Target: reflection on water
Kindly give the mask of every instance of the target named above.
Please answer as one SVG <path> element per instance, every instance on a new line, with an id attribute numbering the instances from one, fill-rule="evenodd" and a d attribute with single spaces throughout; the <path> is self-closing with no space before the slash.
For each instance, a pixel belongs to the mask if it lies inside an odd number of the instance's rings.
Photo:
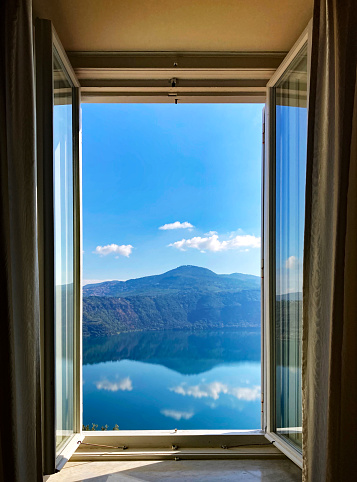
<path id="1" fill-rule="evenodd" d="M 132 430 L 145 429 L 260 429 L 260 330 L 245 331 L 237 329 L 216 331 L 173 331 L 126 333 L 108 338 L 84 339 L 83 372 L 84 424 L 96 423 L 100 427 L 106 424 L 112 429 L 116 423 L 120 429 Z"/>

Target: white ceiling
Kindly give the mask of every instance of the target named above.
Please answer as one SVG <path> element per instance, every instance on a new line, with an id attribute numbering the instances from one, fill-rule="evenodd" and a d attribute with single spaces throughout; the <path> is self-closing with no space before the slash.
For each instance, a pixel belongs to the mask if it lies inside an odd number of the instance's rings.
<path id="1" fill-rule="evenodd" d="M 253 51 L 288 51 L 306 26 L 312 15 L 313 0 L 33 0 L 33 12 L 35 17 L 51 19 L 66 50 L 71 51 Z"/>

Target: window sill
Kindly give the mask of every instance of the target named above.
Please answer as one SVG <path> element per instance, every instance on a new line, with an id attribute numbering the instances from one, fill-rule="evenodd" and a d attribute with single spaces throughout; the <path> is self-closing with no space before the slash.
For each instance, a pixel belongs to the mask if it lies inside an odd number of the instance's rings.
<path id="1" fill-rule="evenodd" d="M 118 460 L 160 460 L 169 459 L 173 460 L 194 459 L 280 458 L 285 456 L 270 442 L 266 439 L 263 430 L 248 430 L 244 431 L 226 430 L 161 431 L 154 431 L 119 431 L 83 432 L 84 440 L 71 458 L 71 461 Z"/>

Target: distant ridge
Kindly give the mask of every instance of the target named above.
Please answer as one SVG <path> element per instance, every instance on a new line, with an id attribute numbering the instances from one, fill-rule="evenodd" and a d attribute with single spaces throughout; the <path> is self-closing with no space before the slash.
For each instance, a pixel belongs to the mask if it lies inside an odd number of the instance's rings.
<path id="1" fill-rule="evenodd" d="M 288 293 L 284 294 L 276 295 L 276 300 L 279 301 L 302 301 L 302 292 L 291 292 L 293 293 Z"/>
<path id="2" fill-rule="evenodd" d="M 257 276 L 238 273 L 226 274 L 217 274 L 206 268 L 189 265 L 183 265 L 159 275 L 148 276 L 124 281 L 107 281 L 95 284 L 91 284 L 83 286 L 83 296 L 110 296 L 121 297 L 130 294 L 157 293 L 162 290 L 166 292 L 170 291 L 173 292 L 204 288 L 212 291 L 231 290 L 254 289 L 260 289 L 260 278 Z"/>
<path id="3" fill-rule="evenodd" d="M 114 335 L 122 332 L 156 330 L 221 328 L 230 327 L 260 327 L 260 277 L 237 273 L 219 275 L 206 268 L 188 265 L 179 267 L 162 274 L 124 281 L 111 281 L 83 286 L 83 336 L 103 336 Z"/>

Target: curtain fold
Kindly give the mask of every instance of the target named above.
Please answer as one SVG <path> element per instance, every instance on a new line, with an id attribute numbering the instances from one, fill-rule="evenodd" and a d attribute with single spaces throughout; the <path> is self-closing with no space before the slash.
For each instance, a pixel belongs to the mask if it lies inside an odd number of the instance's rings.
<path id="1" fill-rule="evenodd" d="M 4 0 L 2 4 L 0 20 L 0 157 L 1 162 L 0 193 L 1 197 L 0 218 L 0 255 L 1 259 L 0 284 L 2 299 L 0 306 L 1 331 L 0 340 L 1 389 L 0 394 L 1 407 L 0 414 L 0 480 L 8 482 L 27 482 L 42 481 L 41 418 L 40 394 L 39 307 L 39 295 L 37 241 L 35 129 L 35 112 L 33 54 L 32 10 L 30 0 Z"/>
<path id="2" fill-rule="evenodd" d="M 345 481 L 356 480 L 355 466 L 357 418 L 357 188 L 357 101 L 356 78 L 357 40 L 357 2 L 353 0 L 316 0 L 314 10 L 311 66 L 307 164 L 306 208 L 304 256 L 303 317 L 303 480 L 308 482 Z"/>

